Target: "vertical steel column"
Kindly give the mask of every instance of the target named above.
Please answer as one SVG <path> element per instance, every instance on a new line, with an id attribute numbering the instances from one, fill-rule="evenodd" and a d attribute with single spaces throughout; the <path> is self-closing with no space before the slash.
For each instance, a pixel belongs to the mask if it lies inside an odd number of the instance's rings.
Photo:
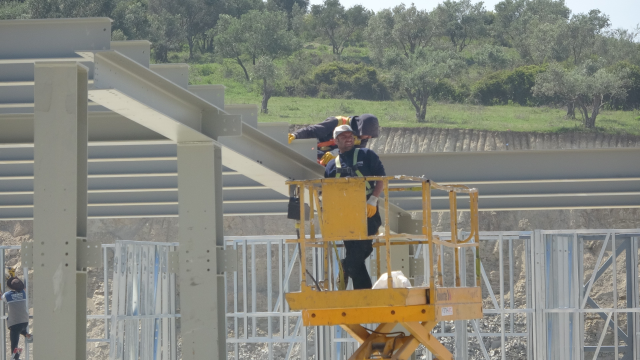
<path id="1" fill-rule="evenodd" d="M 5 305 L 3 301 L 0 304 L 0 343 L 2 346 L 0 353 L 0 360 L 6 360 L 6 352 L 7 346 L 6 342 L 7 338 L 6 329 L 6 320 L 3 318 L 6 316 L 5 311 Z M 4 270 L 2 270 L 4 276 L 5 262 L 5 249 L 0 247 L 0 268 Z M 4 294 L 5 290 L 5 281 L 0 281 L 0 294 Z M 26 279 L 28 276 L 23 277 Z"/>
<path id="2" fill-rule="evenodd" d="M 581 304 L 583 303 L 584 297 L 584 293 L 582 290 L 585 276 L 584 271 L 584 239 L 579 237 L 575 232 L 574 237 L 576 245 L 575 251 L 576 253 L 575 260 L 577 267 L 576 278 L 574 286 L 577 288 L 574 290 L 575 296 L 574 301 L 577 302 L 573 305 L 578 311 L 582 310 Z M 576 328 L 574 331 L 575 338 L 574 340 L 577 347 L 576 352 L 576 357 L 579 359 L 584 359 L 584 349 L 585 327 L 585 313 L 580 312 L 576 312 L 574 322 Z"/>
<path id="3" fill-rule="evenodd" d="M 226 359 L 226 332 L 224 306 L 224 275 L 217 276 L 216 254 L 224 245 L 222 221 L 222 173 L 221 150 L 219 146 L 213 143 L 178 143 L 178 150 L 179 239 L 179 272 L 181 283 L 180 289 L 182 349 L 183 359 L 193 360 L 207 358 Z"/>
<path id="4" fill-rule="evenodd" d="M 77 237 L 86 237 L 87 209 L 87 68 L 74 62 L 35 63 L 34 110 L 34 262 L 33 295 L 34 315 L 37 319 L 38 339 L 34 346 L 35 358 L 65 358 L 86 359 L 86 273 L 77 268 Z"/>
<path id="5" fill-rule="evenodd" d="M 637 280 L 638 278 L 635 273 L 637 270 L 637 264 L 635 267 L 635 272 L 633 266 L 633 261 L 632 246 L 633 238 L 629 237 L 624 239 L 625 245 L 625 262 L 626 284 L 626 309 L 633 309 L 634 291 L 634 284 L 637 284 Z M 636 340 L 633 317 L 634 319 L 635 314 L 631 312 L 627 312 L 627 332 L 628 340 L 626 346 L 627 346 L 624 357 L 626 359 L 634 359 L 633 355 L 636 345 Z"/>
<path id="6" fill-rule="evenodd" d="M 534 268 L 532 264 L 534 263 L 533 254 L 534 253 L 533 246 L 533 233 L 524 241 L 525 255 L 526 297 L 526 308 L 534 308 L 535 303 L 533 299 L 534 293 L 533 270 Z M 527 312 L 526 317 L 527 347 L 526 354 L 527 359 L 533 359 L 534 350 L 534 314 Z"/>
<path id="7" fill-rule="evenodd" d="M 455 359 L 464 360 L 468 358 L 468 341 L 467 320 L 454 320 L 455 332 Z M 466 248 L 461 248 L 458 254 L 458 263 L 461 276 L 460 279 L 460 287 L 466 287 L 467 270 L 466 267 Z M 464 236 L 460 237 L 464 239 Z"/>
<path id="8" fill-rule="evenodd" d="M 633 353 L 632 358 L 636 359 L 640 358 L 640 347 L 638 343 L 637 329 L 640 327 L 640 317 L 638 313 L 634 313 L 629 315 L 628 316 L 628 321 L 632 324 L 628 331 L 628 335 L 633 343 Z M 629 261 L 628 261 L 631 272 L 626 275 L 631 279 L 638 279 L 638 237 L 632 236 L 629 240 Z M 631 296 L 628 297 L 627 308 L 636 308 L 640 306 L 639 295 L 639 287 L 637 281 L 631 281 Z"/>
<path id="9" fill-rule="evenodd" d="M 532 261 L 533 265 L 533 286 L 535 290 L 533 300 L 533 308 L 535 309 L 533 327 L 533 335 L 534 359 L 539 360 L 547 360 L 546 338 L 547 334 L 546 323 L 546 315 L 544 311 L 546 307 L 545 288 L 545 247 L 544 238 L 540 230 L 534 230 L 532 241 L 533 243 Z"/>

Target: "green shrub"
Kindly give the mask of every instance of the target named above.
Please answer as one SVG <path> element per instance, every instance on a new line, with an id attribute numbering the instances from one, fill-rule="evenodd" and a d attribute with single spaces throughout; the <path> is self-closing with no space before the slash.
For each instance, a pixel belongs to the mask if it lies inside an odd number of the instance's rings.
<path id="1" fill-rule="evenodd" d="M 511 101 L 523 106 L 528 105 L 536 105 L 546 103 L 546 99 L 535 98 L 530 90 L 535 84 L 535 76 L 539 73 L 546 71 L 546 66 L 541 66 L 531 65 L 517 68 L 512 71 L 504 70 L 493 73 L 481 80 L 473 86 L 472 95 L 479 103 L 486 105 L 502 105 L 507 104 Z"/>
<path id="2" fill-rule="evenodd" d="M 449 102 L 456 102 L 460 103 L 464 102 L 469 95 L 468 90 L 464 88 L 455 87 L 457 86 L 446 80 L 440 80 L 434 89 L 432 95 L 431 93 L 431 98 L 436 101 Z"/>
<path id="3" fill-rule="evenodd" d="M 640 109 L 640 67 L 626 62 L 620 62 L 613 66 L 611 70 L 615 72 L 626 72 L 626 78 L 628 82 L 626 87 L 627 93 L 625 99 L 611 99 L 609 104 L 611 108 L 625 110 Z"/>
<path id="4" fill-rule="evenodd" d="M 29 4 L 25 1 L 0 1 L 0 20 L 25 19 L 30 18 Z"/>
<path id="5" fill-rule="evenodd" d="M 300 79 L 297 92 L 303 91 L 306 96 L 316 96 L 330 98 L 350 98 L 368 100 L 388 100 L 390 96 L 386 85 L 379 79 L 377 70 L 373 67 L 362 64 L 348 64 L 337 62 L 332 62 L 320 65 L 306 78 Z"/>

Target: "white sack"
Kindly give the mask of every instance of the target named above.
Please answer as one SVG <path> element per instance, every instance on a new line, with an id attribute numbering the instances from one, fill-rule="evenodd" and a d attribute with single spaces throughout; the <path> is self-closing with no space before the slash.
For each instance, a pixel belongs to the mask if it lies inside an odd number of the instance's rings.
<path id="1" fill-rule="evenodd" d="M 407 288 L 411 287 L 411 284 L 407 277 L 400 271 L 392 271 L 392 275 L 393 285 L 394 288 Z M 388 289 L 387 283 L 388 273 L 386 272 L 382 274 L 378 280 L 377 280 L 373 286 L 373 289 Z"/>

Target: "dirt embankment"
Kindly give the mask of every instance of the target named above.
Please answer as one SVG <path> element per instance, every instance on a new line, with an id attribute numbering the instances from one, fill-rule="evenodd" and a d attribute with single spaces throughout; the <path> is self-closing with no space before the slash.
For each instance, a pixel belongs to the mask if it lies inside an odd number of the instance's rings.
<path id="1" fill-rule="evenodd" d="M 553 133 L 537 133 L 504 131 L 500 132 L 472 130 L 426 128 L 382 128 L 379 137 L 371 140 L 369 147 L 378 153 L 413 153 L 436 152 L 487 151 L 576 149 L 605 148 L 640 147 L 640 136 L 577 132 Z"/>

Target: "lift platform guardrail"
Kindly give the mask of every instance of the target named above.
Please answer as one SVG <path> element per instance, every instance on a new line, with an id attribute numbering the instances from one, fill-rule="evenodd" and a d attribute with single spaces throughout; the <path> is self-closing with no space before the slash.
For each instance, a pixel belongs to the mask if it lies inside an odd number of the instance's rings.
<path id="1" fill-rule="evenodd" d="M 407 360 L 421 343 L 440 359 L 453 359 L 452 354 L 430 333 L 438 322 L 445 320 L 465 320 L 482 318 L 482 300 L 480 271 L 475 269 L 475 286 L 461 286 L 460 274 L 459 250 L 464 247 L 476 247 L 476 266 L 479 267 L 478 190 L 460 185 L 441 185 L 424 178 L 403 176 L 383 177 L 358 177 L 289 181 L 288 185 L 296 187 L 300 205 L 300 230 L 298 239 L 289 242 L 299 243 L 302 255 L 300 259 L 302 270 L 307 269 L 305 251 L 310 247 L 324 247 L 324 281 L 318 282 L 314 280 L 314 286 L 308 286 L 306 277 L 301 278 L 301 291 L 285 294 L 291 310 L 301 310 L 304 326 L 339 325 L 361 344 L 350 360 L 369 359 L 372 355 L 378 358 Z M 331 243 L 345 240 L 373 240 L 373 247 L 386 246 L 387 289 L 339 290 L 333 275 L 329 273 L 332 266 Z M 423 244 L 428 247 L 430 255 L 426 265 L 431 268 L 428 287 L 393 288 L 390 245 Z M 389 207 L 389 194 L 393 191 L 422 191 L 422 234 L 392 234 L 390 230 Z M 370 237 L 367 233 L 366 198 L 367 181 L 383 182 L 384 196 L 384 232 Z M 448 192 L 451 216 L 451 241 L 443 241 L 433 234 L 433 227 L 431 223 L 431 190 Z M 464 239 L 458 239 L 457 194 L 469 195 L 471 228 L 469 236 Z M 442 258 L 435 245 L 442 245 L 454 249 L 454 286 L 444 287 L 444 275 L 439 271 Z M 391 181 L 416 182 L 416 186 L 389 187 Z M 317 237 L 313 216 L 317 214 L 321 237 Z M 404 327 L 411 335 L 391 331 L 398 325 Z M 377 276 L 380 277 L 380 251 L 376 251 Z M 367 329 L 362 324 L 381 324 L 374 330 Z M 309 215 L 306 214 L 305 193 L 308 193 Z M 307 237 L 307 220 L 309 232 Z"/>

